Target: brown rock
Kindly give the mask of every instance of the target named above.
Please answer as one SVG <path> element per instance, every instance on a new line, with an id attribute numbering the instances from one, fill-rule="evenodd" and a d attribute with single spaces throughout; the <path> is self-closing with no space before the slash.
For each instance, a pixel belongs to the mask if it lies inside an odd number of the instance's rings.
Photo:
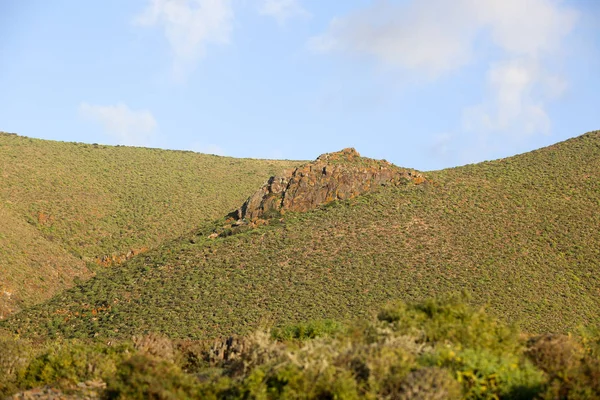
<path id="1" fill-rule="evenodd" d="M 411 182 L 418 184 L 425 182 L 425 178 L 418 172 L 411 170 L 399 168 L 384 160 L 376 160 L 362 157 L 354 148 L 348 148 L 338 152 L 324 154 L 318 157 L 316 161 L 270 178 L 268 182 L 250 197 L 234 214 L 238 220 L 247 220 L 252 221 L 274 217 L 287 211 L 307 211 L 332 201 L 349 199 L 374 190 L 378 187 L 388 185 L 399 185 Z"/>

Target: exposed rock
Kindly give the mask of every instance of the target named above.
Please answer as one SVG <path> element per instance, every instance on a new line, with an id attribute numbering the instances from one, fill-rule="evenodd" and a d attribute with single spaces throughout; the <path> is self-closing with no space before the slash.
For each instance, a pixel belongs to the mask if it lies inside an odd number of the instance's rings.
<path id="1" fill-rule="evenodd" d="M 426 182 L 425 178 L 420 173 L 413 170 L 399 168 L 384 160 L 376 160 L 362 157 L 354 148 L 348 148 L 338 152 L 324 154 L 318 157 L 315 162 L 309 163 L 292 170 L 285 171 L 281 174 L 270 178 L 268 182 L 250 197 L 232 216 L 239 220 L 254 221 L 270 218 L 289 211 L 304 212 L 333 201 L 349 199 L 371 191 L 378 187 L 388 185 L 399 185 L 411 183 L 420 184 Z"/>

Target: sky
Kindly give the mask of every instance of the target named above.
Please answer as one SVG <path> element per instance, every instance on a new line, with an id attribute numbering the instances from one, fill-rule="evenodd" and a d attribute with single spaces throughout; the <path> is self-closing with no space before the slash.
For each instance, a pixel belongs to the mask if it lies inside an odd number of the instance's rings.
<path id="1" fill-rule="evenodd" d="M 64 141 L 165 148 L 239 157 L 313 160 L 320 154 L 354 146 L 363 156 L 387 160 L 404 167 L 433 170 L 515 155 L 600 129 L 600 0 L 86 0 L 0 0 L 0 130 L 30 137 Z"/>

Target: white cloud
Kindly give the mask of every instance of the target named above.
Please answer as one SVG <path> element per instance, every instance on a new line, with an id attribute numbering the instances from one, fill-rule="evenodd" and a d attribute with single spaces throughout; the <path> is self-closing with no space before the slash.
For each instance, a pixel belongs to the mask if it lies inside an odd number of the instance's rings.
<path id="1" fill-rule="evenodd" d="M 277 20 L 278 24 L 283 25 L 290 18 L 300 16 L 307 16 L 310 14 L 299 4 L 298 0 L 263 0 L 259 11 L 261 15 L 271 16 Z"/>
<path id="2" fill-rule="evenodd" d="M 572 29 L 578 16 L 574 10 L 567 7 L 559 0 L 417 0 L 398 3 L 387 0 L 381 0 L 353 14 L 333 19 L 325 33 L 310 39 L 308 45 L 313 50 L 325 53 L 335 52 L 368 57 L 386 66 L 399 69 L 404 72 L 435 79 L 448 74 L 478 60 L 478 50 L 486 49 L 485 53 L 494 55 L 484 82 L 488 93 L 481 103 L 465 109 L 463 121 L 466 131 L 534 133 L 547 133 L 550 129 L 550 121 L 545 110 L 546 103 L 562 94 L 568 86 L 567 81 L 544 66 L 560 64 L 563 40 Z"/>
<path id="3" fill-rule="evenodd" d="M 156 121 L 152 114 L 147 110 L 142 110 L 136 111 L 132 110 L 126 105 L 122 103 L 107 106 L 91 105 L 84 102 L 79 105 L 79 112 L 81 116 L 101 124 L 107 133 L 117 139 L 119 144 L 130 145 L 147 145 L 154 136 L 158 126 Z"/>
<path id="4" fill-rule="evenodd" d="M 471 0 L 480 18 L 480 23 L 490 29 L 493 41 L 499 46 L 514 55 L 534 57 L 553 52 L 559 49 L 563 37 L 570 32 L 577 18 L 577 13 L 572 9 L 561 7 L 561 0 Z"/>
<path id="5" fill-rule="evenodd" d="M 369 56 L 384 64 L 409 70 L 428 73 L 434 78 L 471 62 L 477 41 L 482 35 L 488 34 L 495 45 L 508 54 L 519 56 L 535 56 L 556 50 L 564 36 L 571 30 L 577 16 L 573 10 L 560 7 L 559 2 L 551 0 L 416 0 L 400 3 L 383 0 L 375 2 L 370 6 L 353 14 L 333 19 L 326 33 L 309 39 L 309 48 L 324 52 L 341 52 Z"/>
<path id="6" fill-rule="evenodd" d="M 435 76 L 464 65 L 471 59 L 471 38 L 475 32 L 475 26 L 466 22 L 475 18 L 475 13 L 468 8 L 459 5 L 467 0 L 429 0 L 425 1 L 413 1 L 406 4 L 398 4 L 387 1 L 379 1 L 367 8 L 346 16 L 333 19 L 326 34 L 310 38 L 309 47 L 315 50 L 325 52 L 340 52 L 371 57 L 386 65 L 416 70 Z"/>
<path id="7" fill-rule="evenodd" d="M 543 79 L 545 73 L 535 61 L 512 60 L 495 64 L 488 71 L 487 83 L 489 90 L 489 94 L 481 104 L 465 108 L 464 127 L 467 131 L 482 132 L 492 132 L 501 131 L 517 134 L 550 133 L 550 120 L 544 109 L 544 96 L 536 96 L 534 90 L 539 86 L 546 86 L 545 82 L 554 82 L 553 78 Z M 550 87 L 551 91 L 556 89 Z"/>
<path id="8" fill-rule="evenodd" d="M 173 70 L 176 77 L 181 79 L 194 68 L 198 60 L 203 57 L 209 44 L 226 44 L 230 41 L 234 16 L 230 0 L 150 0 L 144 12 L 134 18 L 134 24 L 147 27 L 161 26 L 172 49 L 174 57 Z"/>

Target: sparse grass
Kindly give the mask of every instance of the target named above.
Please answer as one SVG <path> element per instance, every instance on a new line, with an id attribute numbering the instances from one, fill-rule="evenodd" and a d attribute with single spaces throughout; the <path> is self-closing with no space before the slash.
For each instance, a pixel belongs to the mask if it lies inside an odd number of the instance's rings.
<path id="1" fill-rule="evenodd" d="M 129 251 L 138 252 L 175 238 L 238 207 L 250 193 L 266 181 L 274 173 L 297 164 L 297 162 L 239 159 L 179 151 L 47 141 L 0 133 L 0 314 L 45 300 L 54 293 L 72 285 L 73 277 L 87 278 L 91 274 L 85 264 L 92 268 L 100 260 L 106 266 L 124 259 Z M 3 292 L 10 292 L 12 297 L 3 296 Z"/>

